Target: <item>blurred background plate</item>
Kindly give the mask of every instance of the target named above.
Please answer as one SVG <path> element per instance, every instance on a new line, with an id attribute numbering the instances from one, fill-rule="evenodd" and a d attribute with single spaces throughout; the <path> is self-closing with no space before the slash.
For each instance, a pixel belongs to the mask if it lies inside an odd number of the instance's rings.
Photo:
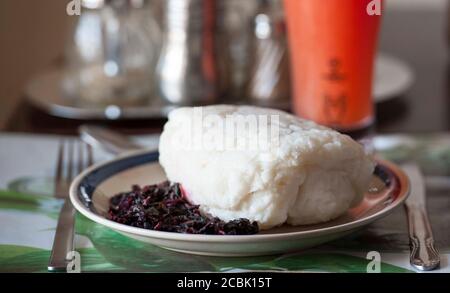
<path id="1" fill-rule="evenodd" d="M 60 69 L 54 69 L 39 75 L 32 79 L 26 88 L 26 96 L 31 103 L 47 113 L 59 117 L 84 120 L 97 119 L 113 120 L 165 118 L 169 112 L 178 106 L 169 103 L 157 97 L 147 99 L 147 102 L 133 106 L 121 107 L 115 104 L 107 105 L 99 105 L 80 104 L 79 100 L 74 96 L 69 96 L 65 94 L 62 88 L 63 71 Z M 376 68 L 374 88 L 374 99 L 377 103 L 386 101 L 399 96 L 405 92 L 412 85 L 414 78 L 414 74 L 411 68 L 405 63 L 399 59 L 386 54 L 380 54 L 376 61 Z M 274 102 L 263 104 L 257 101 L 249 101 L 244 99 L 229 101 L 236 104 L 251 103 L 260 106 L 265 106 L 286 110 L 290 109 L 288 103 Z"/>
<path id="2" fill-rule="evenodd" d="M 25 92 L 27 99 L 35 106 L 51 115 L 65 118 L 85 120 L 96 119 L 114 120 L 121 119 L 145 119 L 166 117 L 167 115 L 174 107 L 160 99 L 149 99 L 147 103 L 134 106 L 120 107 L 114 104 L 108 105 L 99 105 L 79 104 L 79 99 L 73 96 L 67 96 L 64 92 L 62 88 L 63 71 L 58 69 L 54 69 L 37 76 L 27 85 Z"/>
<path id="3" fill-rule="evenodd" d="M 393 99 L 400 96 L 406 92 L 414 82 L 414 73 L 410 66 L 396 57 L 387 54 L 381 53 L 376 60 L 373 95 L 375 102 L 378 103 Z"/>

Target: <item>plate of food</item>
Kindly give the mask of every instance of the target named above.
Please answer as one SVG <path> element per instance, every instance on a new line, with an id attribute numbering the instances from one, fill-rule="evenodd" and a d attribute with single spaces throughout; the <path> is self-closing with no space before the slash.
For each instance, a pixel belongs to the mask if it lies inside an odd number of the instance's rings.
<path id="1" fill-rule="evenodd" d="M 171 250 L 201 255 L 234 256 L 265 255 L 292 252 L 316 246 L 352 233 L 387 215 L 403 203 L 409 192 L 409 182 L 402 170 L 391 162 L 375 159 L 365 151 L 363 146 L 338 132 L 280 111 L 255 107 L 219 105 L 215 106 L 177 109 L 171 112 L 160 139 L 159 149 L 135 151 L 91 167 L 79 175 L 71 185 L 70 197 L 75 208 L 87 218 L 132 238 Z M 247 127 L 254 121 L 251 117 L 266 117 L 265 124 L 247 128 L 224 127 L 245 121 Z M 257 139 L 261 144 L 252 145 Z"/>

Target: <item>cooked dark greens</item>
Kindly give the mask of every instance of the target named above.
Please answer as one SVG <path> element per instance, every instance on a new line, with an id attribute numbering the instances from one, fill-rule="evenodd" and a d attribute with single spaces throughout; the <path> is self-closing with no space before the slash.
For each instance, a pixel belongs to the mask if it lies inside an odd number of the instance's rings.
<path id="1" fill-rule="evenodd" d="M 142 187 L 136 185 L 132 186 L 132 191 L 121 193 L 111 198 L 110 202 L 109 219 L 119 223 L 141 228 L 162 231 L 194 234 L 229 235 L 248 235 L 258 233 L 259 229 L 258 224 L 242 218 L 227 222 L 223 221 L 216 217 L 201 213 L 198 205 L 194 205 L 188 202 L 183 195 L 180 184 L 166 181 L 159 184 Z"/>

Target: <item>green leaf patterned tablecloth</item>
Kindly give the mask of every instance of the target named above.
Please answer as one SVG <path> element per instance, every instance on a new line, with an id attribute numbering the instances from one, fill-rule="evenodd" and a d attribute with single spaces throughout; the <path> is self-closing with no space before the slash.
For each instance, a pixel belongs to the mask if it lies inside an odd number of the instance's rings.
<path id="1" fill-rule="evenodd" d="M 400 208 L 386 218 L 378 221 L 362 231 L 320 247 L 292 254 L 270 256 L 229 258 L 198 256 L 174 252 L 134 240 L 93 222 L 78 213 L 76 224 L 76 249 L 81 255 L 81 272 L 195 272 L 278 271 L 323 272 L 366 272 L 369 261 L 365 258 L 369 251 L 378 251 L 381 256 L 381 272 L 414 272 L 408 263 L 409 246 L 404 211 Z M 9 180 L 9 188 L 0 192 L 0 272 L 46 272 L 57 216 L 62 202 L 49 196 L 51 178 L 27 176 L 16 180 Z M 382 155 L 392 160 L 400 160 L 413 157 L 420 163 L 427 174 L 429 211 L 437 242 L 442 254 L 443 264 L 440 272 L 448 271 L 448 261 L 450 253 L 450 159 L 450 136 L 440 135 L 438 136 L 417 138 L 393 136 L 376 138 L 375 142 Z M 52 137 L 55 149 L 58 141 Z M 49 167 L 47 176 L 53 172 Z M 8 138 L 0 137 L 1 142 Z M 0 163 L 3 158 L 0 151 Z M 35 195 L 37 189 L 41 195 Z"/>

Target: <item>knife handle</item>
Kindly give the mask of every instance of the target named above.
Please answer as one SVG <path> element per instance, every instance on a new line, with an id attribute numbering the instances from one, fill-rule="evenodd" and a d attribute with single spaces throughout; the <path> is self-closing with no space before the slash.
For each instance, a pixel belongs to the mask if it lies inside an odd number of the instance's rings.
<path id="1" fill-rule="evenodd" d="M 409 228 L 409 234 L 411 249 L 410 262 L 412 266 L 419 270 L 426 271 L 436 269 L 440 264 L 440 258 L 438 250 L 435 247 L 435 243 L 427 214 L 424 206 L 418 206 L 409 204 L 411 205 L 406 205 L 406 210 L 408 218 Z"/>

